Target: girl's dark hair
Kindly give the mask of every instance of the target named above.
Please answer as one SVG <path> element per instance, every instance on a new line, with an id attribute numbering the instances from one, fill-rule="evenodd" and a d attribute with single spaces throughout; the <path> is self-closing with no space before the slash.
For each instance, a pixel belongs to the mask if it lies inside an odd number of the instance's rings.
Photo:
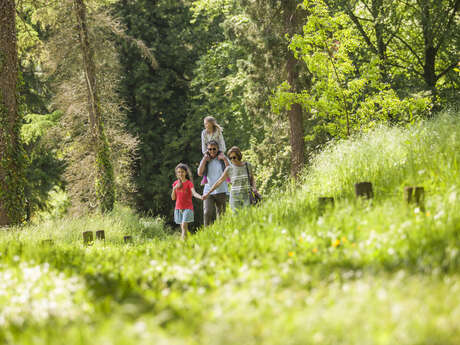
<path id="1" fill-rule="evenodd" d="M 238 160 L 242 161 L 241 160 L 242 158 L 242 154 L 240 148 L 236 146 L 234 146 L 230 148 L 227 153 L 227 156 L 229 156 L 232 154 L 230 153 L 235 153 L 238 158 Z"/>
<path id="2" fill-rule="evenodd" d="M 183 163 L 179 163 L 175 168 L 175 172 L 178 169 L 183 169 L 186 173 L 186 177 L 188 180 L 192 180 L 193 178 L 193 176 L 191 170 L 188 165 L 187 165 Z"/>

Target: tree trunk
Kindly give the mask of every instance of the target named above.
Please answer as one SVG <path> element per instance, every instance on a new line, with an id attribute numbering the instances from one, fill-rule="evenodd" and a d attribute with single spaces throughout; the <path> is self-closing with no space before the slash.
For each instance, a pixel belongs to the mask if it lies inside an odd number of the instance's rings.
<path id="1" fill-rule="evenodd" d="M 5 225 L 17 223 L 23 219 L 24 203 L 24 189 L 22 150 L 19 135 L 21 120 L 18 113 L 17 96 L 18 59 L 17 52 L 17 43 L 15 23 L 15 4 L 14 0 L 0 0 L 0 225 Z"/>
<path id="2" fill-rule="evenodd" d="M 115 195 L 113 167 L 110 158 L 108 143 L 103 128 L 102 117 L 98 95 L 98 91 L 96 83 L 96 69 L 94 59 L 94 52 L 89 39 L 86 16 L 86 7 L 83 0 L 74 0 L 74 4 L 79 28 L 79 37 L 83 57 L 84 71 L 86 81 L 88 97 L 88 109 L 91 135 L 96 158 L 96 181 L 95 186 L 99 204 L 102 211 L 104 212 L 112 210 L 115 202 Z"/>
<path id="3" fill-rule="evenodd" d="M 376 0 L 372 2 L 372 14 L 374 18 L 374 28 L 376 39 L 376 46 L 378 54 L 380 60 L 379 64 L 380 74 L 383 81 L 388 81 L 388 74 L 386 70 L 386 45 L 384 41 L 384 27 L 383 20 L 380 18 L 384 15 L 382 7 L 382 0 Z"/>
<path id="4" fill-rule="evenodd" d="M 301 105 L 297 103 L 291 105 L 291 107 L 288 113 L 290 132 L 291 158 L 291 175 L 297 179 L 305 164 L 305 154 L 304 133 L 302 111 Z M 285 3 L 285 23 L 286 33 L 291 37 L 297 30 L 299 26 L 297 14 L 297 2 L 291 0 Z M 288 81 L 292 92 L 296 92 L 296 87 L 298 76 L 297 66 L 298 62 L 295 58 L 292 51 L 288 48 L 286 66 L 286 70 Z"/>
<path id="5" fill-rule="evenodd" d="M 435 67 L 436 57 L 437 53 L 434 47 L 434 36 L 432 19 L 430 13 L 430 5 L 428 1 L 420 1 L 421 19 L 424 41 L 424 67 L 423 65 L 424 72 L 423 76 L 428 90 L 432 91 L 432 96 L 435 96 L 437 92 L 436 89 L 436 78 Z"/>
<path id="6" fill-rule="evenodd" d="M 298 177 L 305 164 L 304 151 L 304 133 L 302 111 L 300 104 L 294 102 L 288 112 L 290 131 L 291 159 L 291 175 L 296 178 Z M 298 76 L 295 65 L 297 61 L 291 52 L 289 52 L 286 67 L 288 78 L 288 82 L 291 86 L 292 91 L 295 91 L 294 85 Z"/>

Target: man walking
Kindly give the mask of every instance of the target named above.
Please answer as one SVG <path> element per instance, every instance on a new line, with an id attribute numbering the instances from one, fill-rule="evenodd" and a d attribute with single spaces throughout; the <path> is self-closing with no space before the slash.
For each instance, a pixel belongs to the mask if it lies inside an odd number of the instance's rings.
<path id="1" fill-rule="evenodd" d="M 198 170 L 198 175 L 201 176 L 205 175 L 207 178 L 207 182 L 204 187 L 203 194 L 207 193 L 215 183 L 219 179 L 226 167 L 229 163 L 223 152 L 219 151 L 219 146 L 217 142 L 212 140 L 207 143 L 207 151 L 204 155 L 200 163 Z M 221 215 L 225 212 L 228 189 L 227 182 L 223 182 L 216 190 L 212 192 L 206 200 L 204 200 L 203 208 L 204 216 L 204 226 L 208 226 L 215 220 L 217 211 L 217 216 Z"/>

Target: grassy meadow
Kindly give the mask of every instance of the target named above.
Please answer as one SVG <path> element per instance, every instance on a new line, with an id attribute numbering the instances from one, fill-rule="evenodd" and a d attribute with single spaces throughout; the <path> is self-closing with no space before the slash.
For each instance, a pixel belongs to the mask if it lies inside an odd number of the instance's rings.
<path id="1" fill-rule="evenodd" d="M 120 206 L 111 214 L 52 220 L 20 228 L 4 229 L 0 231 L 0 342 L 6 344 L 223 344 L 347 344 L 460 345 L 460 115 L 452 111 L 408 128 L 381 127 L 353 139 L 332 143 L 314 159 L 301 184 L 287 186 L 286 190 L 275 193 L 260 206 L 223 217 L 211 227 L 199 231 L 185 242 L 179 241 L 178 232 L 168 228 L 161 219 L 141 217 Z M 424 207 L 405 203 L 404 186 L 422 186 L 426 190 Z M 354 184 L 362 181 L 372 181 L 375 196 L 372 200 L 355 199 Z M 86 247 L 82 242 L 81 231 L 105 229 L 107 239 Z M 319 207 L 317 197 L 335 197 L 334 206 Z M 123 235 L 133 235 L 133 243 L 123 244 Z"/>

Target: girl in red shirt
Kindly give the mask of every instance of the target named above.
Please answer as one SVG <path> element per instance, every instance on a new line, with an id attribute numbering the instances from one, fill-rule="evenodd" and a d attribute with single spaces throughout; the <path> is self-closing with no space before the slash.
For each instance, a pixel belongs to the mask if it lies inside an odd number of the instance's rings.
<path id="1" fill-rule="evenodd" d="M 193 222 L 194 220 L 194 215 L 192 199 L 192 195 L 198 199 L 202 199 L 202 196 L 195 191 L 192 179 L 191 169 L 185 164 L 181 163 L 176 166 L 175 171 L 177 179 L 172 186 L 171 199 L 176 201 L 174 216 L 175 223 L 181 225 L 181 239 L 185 239 L 187 237 L 188 229 L 188 223 Z"/>

